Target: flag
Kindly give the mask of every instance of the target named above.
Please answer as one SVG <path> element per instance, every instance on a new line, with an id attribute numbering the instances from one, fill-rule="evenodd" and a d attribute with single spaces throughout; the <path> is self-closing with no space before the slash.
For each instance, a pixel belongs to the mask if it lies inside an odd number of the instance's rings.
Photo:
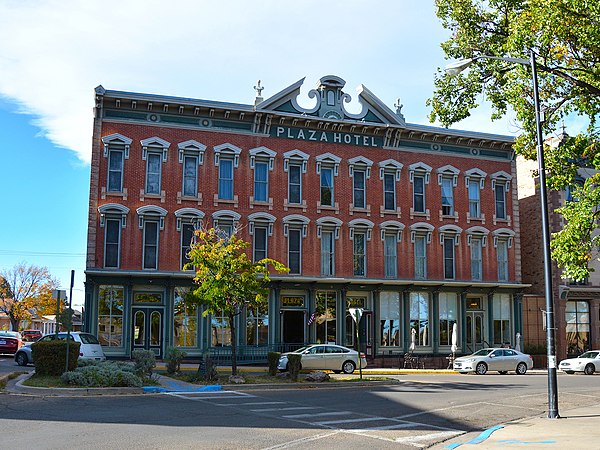
<path id="1" fill-rule="evenodd" d="M 316 317 L 316 309 L 310 316 L 308 320 L 307 325 L 309 326 L 315 321 Z"/>

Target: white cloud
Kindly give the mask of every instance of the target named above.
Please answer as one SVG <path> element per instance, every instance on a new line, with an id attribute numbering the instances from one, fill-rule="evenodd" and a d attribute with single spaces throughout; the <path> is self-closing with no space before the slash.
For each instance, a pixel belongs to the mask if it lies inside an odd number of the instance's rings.
<path id="1" fill-rule="evenodd" d="M 99 84 L 108 89 L 154 93 L 252 104 L 254 96 L 253 86 L 258 78 L 262 79 L 266 98 L 306 75 L 305 93 L 324 75 L 338 75 L 347 81 L 346 91 L 352 95 L 356 86 L 363 83 L 390 107 L 400 97 L 407 121 L 425 124 L 428 111 L 424 103 L 433 91 L 433 78 L 436 68 L 445 64 L 439 43 L 445 39 L 445 33 L 435 16 L 433 2 L 419 4 L 409 0 L 324 2 L 313 0 L 299 2 L 228 0 L 217 2 L 190 0 L 161 1 L 111 0 L 42 0 L 36 1 L 4 0 L 0 7 L 0 94 L 19 104 L 22 111 L 33 115 L 44 136 L 58 146 L 75 151 L 82 161 L 89 161 L 91 151 L 93 88 Z M 489 115 L 478 115 L 460 124 L 460 128 L 507 133 L 489 122 Z"/>

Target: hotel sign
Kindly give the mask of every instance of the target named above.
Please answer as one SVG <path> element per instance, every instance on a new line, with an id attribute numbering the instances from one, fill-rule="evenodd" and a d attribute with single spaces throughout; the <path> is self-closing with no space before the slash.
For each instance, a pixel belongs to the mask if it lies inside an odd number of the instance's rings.
<path id="1" fill-rule="evenodd" d="M 270 135 L 274 137 L 334 144 L 343 144 L 366 147 L 383 147 L 384 138 L 381 136 L 376 136 L 342 132 L 327 131 L 290 127 L 277 126 L 271 128 Z"/>

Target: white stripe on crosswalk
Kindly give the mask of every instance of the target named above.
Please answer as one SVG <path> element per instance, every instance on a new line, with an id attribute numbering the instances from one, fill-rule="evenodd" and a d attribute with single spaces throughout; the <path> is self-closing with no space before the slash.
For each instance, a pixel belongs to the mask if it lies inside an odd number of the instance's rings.
<path id="1" fill-rule="evenodd" d="M 289 407 L 285 408 L 273 408 L 257 409 L 253 409 L 250 411 L 255 412 L 265 412 L 284 411 L 305 410 L 312 410 L 316 408 L 314 407 Z M 317 409 L 321 409 L 323 408 L 319 408 Z"/>
<path id="2" fill-rule="evenodd" d="M 339 411 L 337 412 L 332 412 L 316 413 L 304 414 L 288 415 L 284 415 L 281 417 L 288 418 L 295 418 L 293 419 L 302 418 L 306 418 L 327 416 L 346 415 L 352 414 L 351 412 L 347 411 Z"/>
<path id="3" fill-rule="evenodd" d="M 355 423 L 371 421 L 389 421 L 393 419 L 391 419 L 380 417 L 364 417 L 366 418 L 352 419 L 343 420 L 335 421 L 329 421 L 315 422 L 315 424 L 320 425 L 331 425 L 347 423 Z"/>

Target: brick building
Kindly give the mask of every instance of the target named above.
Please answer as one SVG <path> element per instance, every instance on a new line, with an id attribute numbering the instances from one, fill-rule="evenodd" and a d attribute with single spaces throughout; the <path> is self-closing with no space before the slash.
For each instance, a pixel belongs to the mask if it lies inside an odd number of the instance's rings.
<path id="1" fill-rule="evenodd" d="M 96 89 L 86 280 L 86 329 L 98 334 L 108 356 L 128 356 L 133 348 L 151 348 L 160 356 L 167 346 L 181 346 L 191 357 L 230 345 L 230 334 L 224 317 L 202 317 L 201 311 L 186 308 L 181 299 L 192 286 L 192 272 L 182 270 L 194 228 L 200 224 L 238 235 L 252 243 L 252 258 L 274 257 L 291 267 L 290 274 L 274 276 L 267 311 L 246 311 L 239 321 L 241 354 L 252 348 L 285 350 L 309 342 L 334 342 L 354 347 L 355 328 L 347 308 L 365 308 L 359 327 L 363 349 L 371 359 L 406 352 L 414 339 L 416 352 L 440 358 L 450 353 L 452 326 L 457 322 L 459 352 L 468 352 L 486 345 L 515 344 L 515 334 L 521 331 L 521 263 L 515 163 L 509 137 L 476 132 L 459 131 L 406 123 L 399 104 L 394 112 L 362 85 L 357 92 L 363 110 L 356 115 L 345 111 L 344 79 L 327 75 L 308 96 L 315 102 L 313 108 L 302 108 L 297 101 L 303 79 L 265 100 L 260 95 L 249 105 Z"/>
<path id="2" fill-rule="evenodd" d="M 533 176 L 537 169 L 537 162 L 518 158 L 518 176 L 519 207 L 522 215 L 527 217 L 528 233 L 522 233 L 523 281 L 529 285 L 524 291 L 523 302 L 523 317 L 524 337 L 526 348 L 533 353 L 546 355 L 546 335 L 543 314 L 545 308 L 543 250 L 541 244 L 541 222 L 539 180 Z M 594 257 L 589 263 L 593 271 L 589 279 L 578 281 L 561 279 L 562 271 L 553 262 L 552 269 L 553 302 L 555 317 L 555 340 L 557 360 L 580 354 L 584 351 L 600 347 L 600 262 Z M 576 201 L 569 189 L 562 191 L 547 190 L 549 217 L 549 226 L 551 234 L 560 231 L 564 224 L 563 217 L 553 211 L 564 205 L 566 201 Z M 578 170 L 578 181 L 582 183 L 596 171 L 583 168 Z M 559 145 L 564 137 L 562 133 L 546 142 L 550 145 Z M 544 367 L 547 361 L 542 357 Z"/>

